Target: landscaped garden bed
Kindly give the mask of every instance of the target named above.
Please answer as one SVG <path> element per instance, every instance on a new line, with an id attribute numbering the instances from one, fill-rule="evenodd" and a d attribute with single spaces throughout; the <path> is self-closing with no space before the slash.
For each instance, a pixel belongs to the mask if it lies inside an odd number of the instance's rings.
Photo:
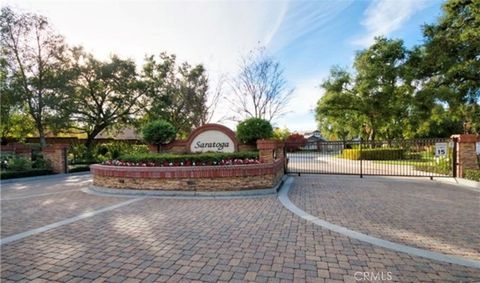
<path id="1" fill-rule="evenodd" d="M 32 156 L 32 158 L 28 158 L 24 156 L 13 153 L 3 152 L 1 158 L 1 166 L 0 179 L 7 179 L 27 177 L 54 174 L 50 162 L 44 159 L 42 154 L 35 152 Z"/>
<path id="2" fill-rule="evenodd" d="M 260 164 L 258 152 L 246 152 L 224 153 L 208 153 L 184 154 L 157 154 L 149 153 L 124 155 L 114 160 L 109 160 L 102 162 L 103 165 L 118 166 L 129 166 L 152 167 L 192 166 L 220 166 L 237 165 Z"/>
<path id="3" fill-rule="evenodd" d="M 467 179 L 475 181 L 480 182 L 480 169 L 468 169 L 466 170 L 465 171 L 465 179 Z"/>

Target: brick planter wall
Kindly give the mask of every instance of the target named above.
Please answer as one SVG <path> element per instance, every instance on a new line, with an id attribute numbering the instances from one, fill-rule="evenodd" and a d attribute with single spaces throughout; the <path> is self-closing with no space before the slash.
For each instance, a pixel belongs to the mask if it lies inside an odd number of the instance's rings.
<path id="1" fill-rule="evenodd" d="M 280 180 L 284 173 L 284 160 L 281 158 L 272 163 L 267 163 L 248 165 L 210 166 L 186 167 L 132 167 L 100 165 L 94 165 L 90 166 L 93 177 L 93 184 L 96 186 L 121 189 L 160 190 L 169 191 L 173 190 L 190 191 L 233 191 L 242 190 L 261 189 L 274 187 Z"/>

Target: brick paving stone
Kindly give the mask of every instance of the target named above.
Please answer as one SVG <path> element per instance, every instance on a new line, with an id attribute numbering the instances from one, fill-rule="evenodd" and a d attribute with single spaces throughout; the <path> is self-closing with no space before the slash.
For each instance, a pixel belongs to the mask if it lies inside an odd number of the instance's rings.
<path id="1" fill-rule="evenodd" d="M 256 198 L 224 200 L 181 200 L 150 198 L 11 243 L 1 246 L 2 269 L 0 275 L 1 282 L 6 282 L 25 279 L 31 281 L 36 279 L 67 282 L 97 281 L 168 282 L 220 281 L 227 282 L 285 282 L 298 281 L 313 282 L 346 281 L 351 279 L 356 271 L 392 272 L 395 281 L 455 282 L 480 280 L 480 270 L 425 259 L 377 247 L 340 235 L 304 221 L 284 208 L 275 196 Z M 89 195 L 101 202 L 106 197 Z"/>
<path id="2" fill-rule="evenodd" d="M 401 178 L 386 178 L 366 177 L 362 179 L 349 176 L 323 176 L 303 176 L 296 178 L 289 195 L 290 200 L 296 205 L 308 213 L 335 224 L 370 235 L 395 242 L 442 253 L 480 260 L 480 235 L 478 227 L 480 227 L 480 192 L 459 188 L 455 186 L 423 179 Z"/>
<path id="3" fill-rule="evenodd" d="M 1 210 L 2 217 L 1 220 L 1 238 L 32 229 L 37 228 L 69 218 L 80 214 L 126 201 L 128 199 L 117 197 L 100 197 L 87 194 L 80 191 L 74 191 L 59 194 L 23 199 L 6 200 L 2 201 Z M 62 256 L 61 254 L 56 256 Z"/>

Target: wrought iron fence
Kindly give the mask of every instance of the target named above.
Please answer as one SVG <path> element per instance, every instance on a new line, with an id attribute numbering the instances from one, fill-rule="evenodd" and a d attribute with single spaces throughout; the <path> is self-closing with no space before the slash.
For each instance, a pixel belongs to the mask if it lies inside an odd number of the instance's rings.
<path id="1" fill-rule="evenodd" d="M 407 140 L 365 141 L 360 140 L 319 142 L 307 143 L 295 151 L 286 153 L 288 160 L 287 173 L 310 174 L 331 174 L 354 175 L 410 176 L 441 177 L 454 175 L 455 145 L 451 139 L 412 139 Z"/>

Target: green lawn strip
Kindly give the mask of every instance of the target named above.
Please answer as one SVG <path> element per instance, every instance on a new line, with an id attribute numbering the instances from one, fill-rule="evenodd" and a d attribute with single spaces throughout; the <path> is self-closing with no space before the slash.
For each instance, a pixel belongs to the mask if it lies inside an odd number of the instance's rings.
<path id="1" fill-rule="evenodd" d="M 435 165 L 435 161 L 433 160 L 374 160 L 376 161 L 372 161 L 376 164 L 380 164 L 397 165 L 401 165 L 420 166 L 433 166 Z"/>

